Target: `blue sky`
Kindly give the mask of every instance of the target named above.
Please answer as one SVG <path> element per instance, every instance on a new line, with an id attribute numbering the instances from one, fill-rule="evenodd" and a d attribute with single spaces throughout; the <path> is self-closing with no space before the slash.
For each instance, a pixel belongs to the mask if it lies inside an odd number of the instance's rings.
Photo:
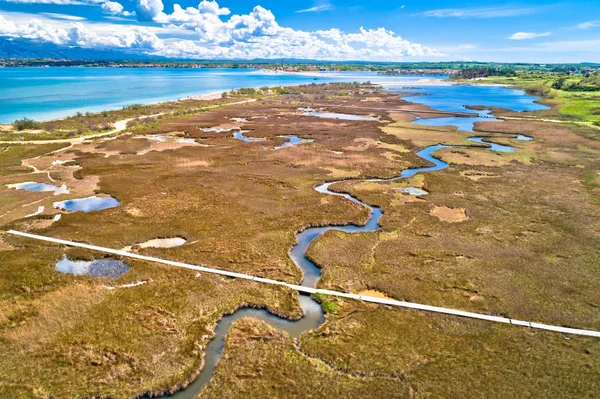
<path id="1" fill-rule="evenodd" d="M 0 40 L 26 39 L 50 45 L 119 50 L 179 58 L 297 58 L 339 60 L 410 61 L 470 60 L 506 62 L 600 62 L 600 1 L 594 0 L 553 2 L 536 0 L 514 2 L 488 1 L 416 1 L 300 0 L 296 1 L 252 0 L 189 1 L 183 0 L 0 0 Z"/>

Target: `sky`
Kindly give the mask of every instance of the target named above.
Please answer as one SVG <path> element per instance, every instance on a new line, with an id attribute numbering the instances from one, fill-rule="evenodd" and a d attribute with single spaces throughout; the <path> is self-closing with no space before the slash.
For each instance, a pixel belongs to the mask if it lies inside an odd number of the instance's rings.
<path id="1" fill-rule="evenodd" d="M 153 56 L 200 59 L 232 59 L 287 58 L 330 60 L 379 61 L 473 61 L 559 63 L 600 62 L 600 0 L 564 1 L 538 0 L 506 1 L 436 0 L 425 1 L 409 0 L 299 0 L 293 1 L 271 0 L 100 0 L 0 0 L 0 40 L 31 40 L 45 45 L 134 52 Z"/>

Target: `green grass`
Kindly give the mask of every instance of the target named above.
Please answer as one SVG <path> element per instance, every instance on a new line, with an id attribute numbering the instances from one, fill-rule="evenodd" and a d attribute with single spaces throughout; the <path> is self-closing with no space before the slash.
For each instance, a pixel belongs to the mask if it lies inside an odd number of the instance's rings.
<path id="1" fill-rule="evenodd" d="M 338 311 L 339 307 L 337 301 L 332 297 L 320 294 L 319 295 L 318 293 L 313 295 L 316 301 L 320 303 L 323 310 L 327 313 L 335 313 Z"/>

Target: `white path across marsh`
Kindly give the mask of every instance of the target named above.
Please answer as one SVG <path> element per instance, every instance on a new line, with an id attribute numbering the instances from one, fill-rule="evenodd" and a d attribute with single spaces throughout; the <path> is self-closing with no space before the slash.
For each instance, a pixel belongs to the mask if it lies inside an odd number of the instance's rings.
<path id="1" fill-rule="evenodd" d="M 240 273 L 168 260 L 136 254 L 114 249 L 59 239 L 12 230 L 6 233 L 22 237 L 92 250 L 145 261 L 152 262 L 209 273 L 235 278 L 239 278 L 267 284 L 284 286 L 302 293 L 311 294 L 321 294 L 392 306 L 432 312 L 481 320 L 556 332 L 583 336 L 600 337 L 600 331 L 570 328 L 483 314 L 409 302 L 341 292 L 323 289 L 312 288 L 270 279 L 262 278 Z"/>

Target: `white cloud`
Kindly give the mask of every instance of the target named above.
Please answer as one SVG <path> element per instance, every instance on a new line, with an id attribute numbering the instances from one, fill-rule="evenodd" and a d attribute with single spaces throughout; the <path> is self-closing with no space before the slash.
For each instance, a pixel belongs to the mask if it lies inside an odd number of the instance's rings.
<path id="1" fill-rule="evenodd" d="M 126 17 L 135 16 L 135 12 L 132 12 L 124 11 L 124 7 L 119 3 L 114 1 L 109 0 L 102 4 L 101 7 L 102 11 L 106 14 L 117 16 L 121 15 Z"/>
<path id="2" fill-rule="evenodd" d="M 541 7 L 521 7 L 499 6 L 493 7 L 484 7 L 462 8 L 451 8 L 431 10 L 418 14 L 419 16 L 443 18 L 493 18 L 529 15 L 541 10 Z"/>
<path id="3" fill-rule="evenodd" d="M 112 1 L 107 1 L 101 5 L 101 8 L 104 13 L 112 15 L 120 15 L 124 10 L 124 8 L 120 3 Z"/>
<path id="4" fill-rule="evenodd" d="M 224 7 L 220 7 L 216 1 L 212 1 L 202 0 L 198 6 L 198 11 L 201 13 L 219 15 L 230 15 L 230 10 Z"/>
<path id="5" fill-rule="evenodd" d="M 514 40 L 525 40 L 537 38 L 542 37 L 546 37 L 551 35 L 551 32 L 536 33 L 534 32 L 516 32 L 507 39 Z"/>
<path id="6" fill-rule="evenodd" d="M 117 24 L 112 31 L 93 31 L 81 22 L 70 23 L 64 27 L 56 27 L 34 18 L 25 24 L 16 24 L 0 15 L 0 36 L 17 37 L 67 46 L 78 46 L 88 48 L 130 48 L 157 51 L 161 49 L 163 45 L 162 41 L 153 33 L 146 29 L 137 27 L 133 28 L 123 27 L 119 29 Z"/>
<path id="7" fill-rule="evenodd" d="M 87 19 L 83 17 L 82 17 L 64 14 L 54 13 L 41 13 L 41 14 L 50 18 L 55 19 L 73 21 L 83 21 Z"/>
<path id="8" fill-rule="evenodd" d="M 92 48 L 139 48 L 148 54 L 172 57 L 205 58 L 297 58 L 304 59 L 396 61 L 408 57 L 437 57 L 442 55 L 439 51 L 407 40 L 384 28 L 372 29 L 361 28 L 354 32 L 345 32 L 338 29 L 333 29 L 311 32 L 280 26 L 270 10 L 257 6 L 248 14 L 230 15 L 230 10 L 213 1 L 203 0 L 195 7 L 183 8 L 176 3 L 171 14 L 164 13 L 164 6 L 161 0 L 135 0 L 138 19 L 156 23 L 152 25 L 142 27 L 129 24 L 116 24 L 94 21 L 64 25 L 66 22 L 24 13 L 4 13 L 12 18 L 12 22 L 3 18 L 0 25 L 0 36 L 20 37 L 63 45 L 74 45 Z M 120 2 L 106 0 L 101 7 L 105 13 L 126 15 Z"/>
<path id="9" fill-rule="evenodd" d="M 590 21 L 581 23 L 576 26 L 577 29 L 588 29 L 596 27 L 600 27 L 600 20 L 593 20 L 595 21 Z"/>
<path id="10" fill-rule="evenodd" d="M 333 9 L 333 7 L 331 3 L 327 2 L 320 2 L 316 4 L 315 5 L 315 6 L 305 9 L 303 9 L 296 11 L 296 13 L 300 13 L 317 12 L 325 11 Z"/>
<path id="11" fill-rule="evenodd" d="M 5 35 L 9 35 L 14 33 L 15 31 L 16 33 L 16 25 L 14 22 L 7 20 L 1 15 L 0 16 L 0 34 L 4 33 Z"/>
<path id="12" fill-rule="evenodd" d="M 137 0 L 136 7 L 136 13 L 139 21 L 151 21 L 160 14 L 162 14 L 164 7 L 162 0 Z"/>

